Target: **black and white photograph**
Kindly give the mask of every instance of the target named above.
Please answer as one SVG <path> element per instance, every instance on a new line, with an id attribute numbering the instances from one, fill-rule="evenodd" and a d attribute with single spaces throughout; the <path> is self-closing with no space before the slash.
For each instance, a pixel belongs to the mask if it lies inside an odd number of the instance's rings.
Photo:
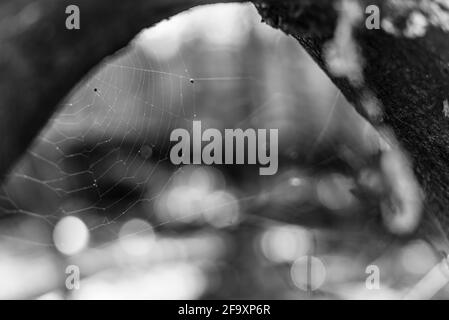
<path id="1" fill-rule="evenodd" d="M 437 0 L 77 0 L 0 0 L 0 300 L 71 300 L 145 300 L 152 306 L 162 305 L 166 318 L 193 319 L 219 318 L 268 319 L 279 317 L 283 308 L 296 308 L 290 301 L 331 300 L 448 300 L 449 296 L 449 0 Z"/>

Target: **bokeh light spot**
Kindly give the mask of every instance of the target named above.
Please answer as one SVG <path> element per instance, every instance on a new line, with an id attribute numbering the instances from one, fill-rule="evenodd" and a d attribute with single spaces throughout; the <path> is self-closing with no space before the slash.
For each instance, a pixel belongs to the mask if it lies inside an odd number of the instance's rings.
<path id="1" fill-rule="evenodd" d="M 89 239 L 89 231 L 87 227 L 82 220 L 76 217 L 72 216 L 68 216 L 61 219 L 56 225 L 53 231 L 53 240 L 56 247 L 60 252 L 66 255 L 72 255 L 76 254 L 80 252 L 87 246 Z"/>

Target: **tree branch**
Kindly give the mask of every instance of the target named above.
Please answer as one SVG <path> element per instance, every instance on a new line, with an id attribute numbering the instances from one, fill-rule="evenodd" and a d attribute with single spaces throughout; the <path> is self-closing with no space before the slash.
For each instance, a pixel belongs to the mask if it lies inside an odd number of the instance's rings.
<path id="1" fill-rule="evenodd" d="M 411 156 L 414 163 L 416 176 L 422 185 L 426 195 L 425 216 L 435 215 L 447 236 L 449 228 L 449 217 L 446 213 L 449 203 L 449 119 L 443 112 L 444 101 L 449 99 L 449 38 L 445 22 L 437 19 L 441 17 L 447 17 L 447 8 L 437 6 L 437 1 L 397 1 L 398 6 L 411 7 L 401 12 L 401 8 L 392 6 L 390 1 L 359 1 L 363 10 L 368 4 L 378 4 L 382 19 L 390 21 L 396 30 L 389 33 L 383 30 L 369 30 L 364 27 L 364 19 L 356 26 L 354 35 L 364 60 L 363 74 L 364 82 L 363 86 L 356 85 L 347 79 L 334 76 L 324 58 L 326 43 L 333 37 L 337 18 L 335 7 L 331 1 L 319 1 L 312 4 L 305 4 L 299 11 L 295 11 L 292 4 L 268 5 L 259 6 L 259 11 L 273 27 L 277 27 L 296 38 L 306 50 L 329 76 L 349 101 L 355 105 L 358 111 L 377 126 L 388 126 L 393 129 L 398 140 Z M 428 21 L 428 28 L 425 35 L 412 38 L 406 36 L 407 20 L 413 12 L 420 12 Z M 381 103 L 383 107 L 383 115 L 380 120 L 370 118 L 363 107 L 366 89 L 370 90 Z"/>

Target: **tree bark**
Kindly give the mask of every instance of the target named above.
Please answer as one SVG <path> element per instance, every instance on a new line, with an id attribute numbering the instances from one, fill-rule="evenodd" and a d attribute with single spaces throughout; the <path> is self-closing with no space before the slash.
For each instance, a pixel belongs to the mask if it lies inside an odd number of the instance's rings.
<path id="1" fill-rule="evenodd" d="M 408 38 L 403 35 L 392 35 L 381 29 L 368 30 L 364 25 L 365 19 L 361 20 L 359 25 L 355 26 L 355 38 L 364 60 L 363 74 L 364 80 L 363 88 L 346 79 L 333 75 L 323 57 L 325 44 L 333 37 L 337 18 L 335 6 L 327 1 L 318 1 L 317 3 L 301 6 L 300 13 L 295 15 L 295 4 L 265 5 L 259 7 L 259 11 L 272 26 L 280 28 L 297 39 L 299 42 L 329 76 L 346 97 L 362 115 L 377 126 L 388 126 L 392 128 L 398 140 L 412 158 L 416 175 L 425 192 L 424 215 L 430 223 L 434 216 L 447 237 L 449 233 L 449 216 L 446 211 L 449 206 L 449 119 L 444 110 L 445 99 L 449 101 L 449 38 L 446 26 L 437 23 L 430 25 L 424 36 Z M 395 18 L 399 29 L 405 27 L 405 21 L 411 12 L 391 12 L 396 9 L 388 6 L 388 1 L 359 1 L 363 9 L 370 4 L 377 4 L 380 8 L 381 17 L 387 16 Z M 362 106 L 366 89 L 370 90 L 380 101 L 383 107 L 383 115 L 381 119 L 373 119 L 367 116 Z M 415 12 L 425 11 L 420 3 L 436 3 L 436 1 L 402 1 L 416 4 Z M 448 14 L 442 6 L 438 14 Z"/>

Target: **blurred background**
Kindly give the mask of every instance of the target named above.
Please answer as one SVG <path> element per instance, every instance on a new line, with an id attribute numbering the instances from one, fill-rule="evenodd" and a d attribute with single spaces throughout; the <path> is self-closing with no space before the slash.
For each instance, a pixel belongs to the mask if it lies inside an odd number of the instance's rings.
<path id="1" fill-rule="evenodd" d="M 73 91 L 0 189 L 0 299 L 297 299 L 377 299 L 400 298 L 442 259 L 427 242 L 418 238 L 399 239 L 385 231 L 380 214 L 381 192 L 372 192 L 379 184 L 375 132 L 353 109 L 294 39 L 263 24 L 252 5 L 229 4 L 198 7 L 141 32 L 126 50 L 108 59 Z M 258 166 L 173 166 L 168 158 L 171 130 L 181 127 L 190 130 L 194 119 L 201 120 L 204 128 L 279 128 L 279 172 L 273 176 L 258 176 Z M 71 265 L 80 267 L 80 289 L 72 290 L 66 286 L 66 268 Z M 380 289 L 370 290 L 366 287 L 367 269 L 372 264 L 380 269 Z M 448 289 L 442 289 L 436 297 L 449 297 Z"/>

